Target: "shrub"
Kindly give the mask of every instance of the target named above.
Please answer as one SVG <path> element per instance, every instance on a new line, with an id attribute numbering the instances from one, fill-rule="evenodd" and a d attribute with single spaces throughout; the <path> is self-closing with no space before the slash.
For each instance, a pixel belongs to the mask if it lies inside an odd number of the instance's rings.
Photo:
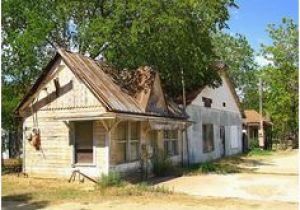
<path id="1" fill-rule="evenodd" d="M 259 143 L 258 138 L 252 138 L 248 140 L 250 141 L 249 144 L 249 149 L 251 150 L 259 148 Z"/>
<path id="2" fill-rule="evenodd" d="M 219 160 L 219 161 L 206 162 L 202 163 L 194 164 L 185 169 L 185 171 L 187 175 L 202 174 L 213 173 L 220 174 L 237 173 L 241 172 L 241 169 L 234 163 L 229 163 L 223 162 Z"/>
<path id="3" fill-rule="evenodd" d="M 161 151 L 159 151 L 157 155 L 154 156 L 153 161 L 153 173 L 157 176 L 168 176 L 173 174 L 175 170 L 175 168 L 172 163 L 168 156 L 167 156 Z"/>
<path id="4" fill-rule="evenodd" d="M 120 174 L 117 172 L 109 172 L 108 175 L 102 174 L 101 178 L 98 183 L 99 186 L 103 188 L 115 186 L 116 187 L 118 187 L 122 185 L 122 180 Z"/>

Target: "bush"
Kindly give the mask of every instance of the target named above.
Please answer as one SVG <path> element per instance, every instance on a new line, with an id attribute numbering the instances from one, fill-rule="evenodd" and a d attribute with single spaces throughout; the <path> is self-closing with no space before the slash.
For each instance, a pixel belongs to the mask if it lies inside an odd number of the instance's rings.
<path id="1" fill-rule="evenodd" d="M 115 186 L 113 187 L 118 187 L 122 185 L 122 180 L 120 174 L 117 172 L 109 172 L 108 175 L 102 174 L 101 178 L 98 183 L 98 185 L 102 188 L 111 187 Z"/>
<path id="2" fill-rule="evenodd" d="M 153 173 L 157 176 L 168 176 L 173 174 L 175 170 L 175 168 L 172 163 L 168 156 L 164 155 L 165 154 L 161 151 L 159 151 L 157 155 L 154 156 L 153 161 Z"/>
<path id="3" fill-rule="evenodd" d="M 249 149 L 251 150 L 259 148 L 259 143 L 258 138 L 252 138 L 248 140 L 250 141 L 249 144 Z"/>
<path id="4" fill-rule="evenodd" d="M 250 151 L 249 151 L 247 155 L 250 156 L 267 156 L 272 154 L 272 151 L 268 150 L 263 150 L 259 148 L 255 148 L 253 149 Z"/>

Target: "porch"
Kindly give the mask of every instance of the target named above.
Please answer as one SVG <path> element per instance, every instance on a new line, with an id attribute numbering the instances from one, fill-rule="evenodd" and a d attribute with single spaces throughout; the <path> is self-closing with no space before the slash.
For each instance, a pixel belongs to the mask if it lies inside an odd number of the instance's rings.
<path id="1" fill-rule="evenodd" d="M 79 170 L 88 175 L 94 177 L 98 177 L 102 174 L 107 174 L 111 171 L 119 171 L 121 175 L 125 175 L 142 171 L 142 161 L 150 162 L 148 170 L 151 168 L 151 159 L 160 153 L 168 155 L 174 164 L 178 164 L 185 158 L 184 153 L 183 132 L 187 122 L 180 119 L 126 114 L 106 113 L 105 115 L 92 117 L 61 118 L 69 128 L 69 141 L 72 148 L 72 161 L 71 165 L 74 170 Z"/>

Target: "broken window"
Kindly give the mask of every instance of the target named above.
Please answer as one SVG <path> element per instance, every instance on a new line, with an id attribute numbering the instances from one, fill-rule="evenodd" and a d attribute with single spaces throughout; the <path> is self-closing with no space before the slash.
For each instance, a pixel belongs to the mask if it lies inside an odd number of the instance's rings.
<path id="1" fill-rule="evenodd" d="M 202 97 L 202 101 L 204 102 L 204 107 L 206 107 L 210 108 L 212 103 L 212 99 L 204 97 Z"/>
<path id="2" fill-rule="evenodd" d="M 206 153 L 210 152 L 214 150 L 214 137 L 213 124 L 203 124 L 202 127 L 202 132 L 203 152 Z"/>
<path id="3" fill-rule="evenodd" d="M 164 130 L 164 149 L 165 155 L 170 156 L 178 155 L 178 135 L 177 130 Z"/>

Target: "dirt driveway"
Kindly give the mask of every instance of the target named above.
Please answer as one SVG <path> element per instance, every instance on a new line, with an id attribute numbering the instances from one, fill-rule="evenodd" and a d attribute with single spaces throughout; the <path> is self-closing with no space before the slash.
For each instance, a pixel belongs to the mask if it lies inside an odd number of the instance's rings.
<path id="1" fill-rule="evenodd" d="M 298 203 L 298 149 L 290 152 L 276 156 L 267 157 L 260 160 L 256 165 L 252 166 L 254 173 L 246 173 L 223 175 L 211 175 L 185 176 L 166 181 L 159 184 L 172 189 L 177 192 L 181 192 L 195 196 L 209 196 L 223 198 L 236 198 L 248 200 L 254 200 L 289 202 Z"/>

